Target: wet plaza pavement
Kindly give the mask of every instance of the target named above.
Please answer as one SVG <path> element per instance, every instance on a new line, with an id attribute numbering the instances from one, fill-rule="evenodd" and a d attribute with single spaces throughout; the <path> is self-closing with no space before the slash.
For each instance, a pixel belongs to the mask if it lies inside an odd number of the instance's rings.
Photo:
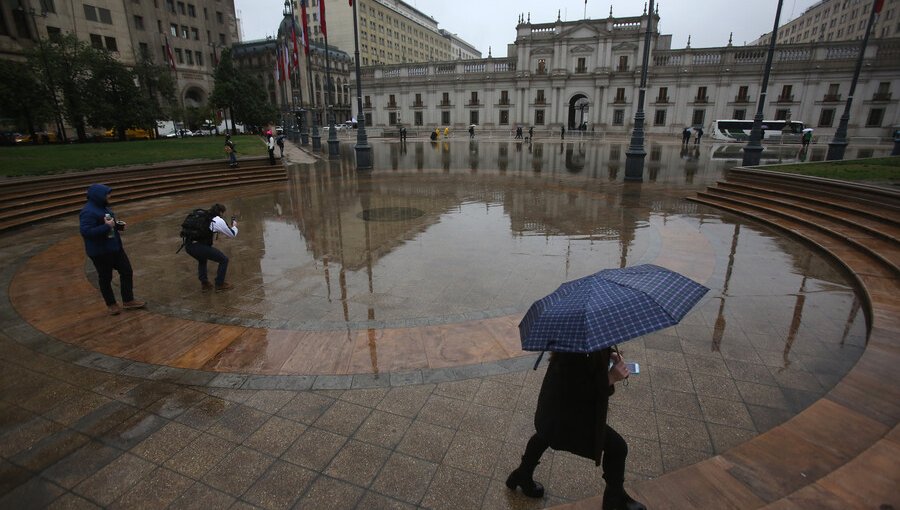
<path id="1" fill-rule="evenodd" d="M 589 462 L 564 453 L 548 454 L 536 473 L 549 492 L 546 500 L 530 501 L 502 485 L 532 431 L 531 419 L 544 367 L 532 372 L 533 355 L 519 351 L 516 324 L 530 303 L 565 282 L 608 267 L 653 263 L 683 272 L 712 289 L 681 325 L 623 344 L 625 355 L 643 367 L 613 398 L 610 420 L 629 442 L 628 479 L 651 478 L 721 452 L 779 424 L 821 397 L 855 363 L 864 346 L 867 325 L 849 278 L 828 258 L 781 234 L 754 222 L 683 200 L 712 183 L 741 157 L 732 144 L 684 149 L 676 144 L 650 143 L 643 184 L 623 183 L 626 143 L 582 141 L 519 143 L 504 140 L 375 142 L 375 171 L 357 174 L 348 160 L 290 164 L 286 183 L 226 192 L 176 196 L 115 208 L 130 220 L 126 243 L 133 265 L 138 296 L 149 301 L 148 310 L 107 317 L 70 217 L 3 235 L 2 280 L 7 290 L 0 305 L 0 507 L 107 507 L 415 508 L 536 508 L 588 497 L 603 491 L 599 471 Z M 178 226 L 187 209 L 221 201 L 240 218 L 240 237 L 216 243 L 230 258 L 230 293 L 201 294 L 192 258 L 176 253 Z M 766 151 L 763 162 L 791 161 L 796 148 Z M 824 157 L 824 148 L 815 147 L 809 158 Z"/>

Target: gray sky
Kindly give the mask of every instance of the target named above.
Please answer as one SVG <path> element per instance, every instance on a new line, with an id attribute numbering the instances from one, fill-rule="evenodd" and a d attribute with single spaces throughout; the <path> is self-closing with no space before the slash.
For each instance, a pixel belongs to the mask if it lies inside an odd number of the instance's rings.
<path id="1" fill-rule="evenodd" d="M 490 46 L 494 57 L 506 56 L 507 45 L 515 39 L 515 27 L 519 13 L 531 13 L 532 23 L 546 23 L 556 21 L 558 9 L 563 19 L 571 21 L 584 18 L 585 4 L 583 0 L 453 0 L 404 0 L 422 12 L 433 17 L 439 23 L 439 27 L 456 34 L 476 47 L 486 57 Z M 655 2 L 659 7 L 661 33 L 673 35 L 672 48 L 683 48 L 690 34 L 692 47 L 726 46 L 730 32 L 734 32 L 733 44 L 740 45 L 750 42 L 772 29 L 778 0 L 663 0 Z M 242 22 L 244 40 L 261 39 L 276 32 L 285 0 L 234 0 Z M 637 16 L 643 12 L 644 0 L 587 0 L 587 16 L 594 19 L 607 17 L 612 4 L 613 16 Z M 796 17 L 819 0 L 784 0 L 780 25 Z M 349 9 L 347 1 L 328 3 L 329 9 Z"/>

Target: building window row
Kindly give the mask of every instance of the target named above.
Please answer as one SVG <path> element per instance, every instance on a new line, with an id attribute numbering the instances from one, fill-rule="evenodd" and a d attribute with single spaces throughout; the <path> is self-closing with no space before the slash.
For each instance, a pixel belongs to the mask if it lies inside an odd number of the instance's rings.
<path id="1" fill-rule="evenodd" d="M 83 8 L 85 17 L 88 21 L 98 22 L 111 25 L 114 23 L 112 21 L 111 10 L 87 4 L 83 4 Z"/>

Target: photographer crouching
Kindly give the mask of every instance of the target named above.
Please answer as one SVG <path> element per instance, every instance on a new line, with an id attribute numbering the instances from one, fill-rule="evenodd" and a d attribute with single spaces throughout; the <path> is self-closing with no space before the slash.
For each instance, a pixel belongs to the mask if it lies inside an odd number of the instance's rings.
<path id="1" fill-rule="evenodd" d="M 225 205 L 215 204 L 209 210 L 197 209 L 189 214 L 182 225 L 183 246 L 188 254 L 198 261 L 198 277 L 201 283 L 201 290 L 206 293 L 214 288 L 216 293 L 232 289 L 233 285 L 225 281 L 228 264 L 228 257 L 219 250 L 213 247 L 213 241 L 218 233 L 233 239 L 238 234 L 237 221 L 232 216 L 230 228 L 223 217 L 226 210 Z M 207 271 L 207 260 L 212 260 L 218 264 L 214 287 L 208 280 Z"/>

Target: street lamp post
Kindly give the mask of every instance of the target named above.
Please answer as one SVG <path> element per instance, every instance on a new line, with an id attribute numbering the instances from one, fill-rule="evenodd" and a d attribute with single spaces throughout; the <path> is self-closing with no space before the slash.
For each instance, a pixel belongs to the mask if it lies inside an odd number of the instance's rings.
<path id="1" fill-rule="evenodd" d="M 339 141 L 337 137 L 336 128 L 334 122 L 334 108 L 333 85 L 330 73 L 330 62 L 328 41 L 327 32 L 323 31 L 325 48 L 326 72 L 326 77 L 325 84 L 327 88 L 327 92 L 325 99 L 327 103 L 324 112 L 328 117 L 329 126 L 328 143 L 328 152 L 330 158 L 335 158 L 339 156 Z"/>
<path id="2" fill-rule="evenodd" d="M 874 0 L 873 6 L 868 22 L 865 35 L 859 53 L 854 74 L 844 110 L 834 137 L 829 144 L 829 148 L 826 156 L 826 160 L 842 160 L 848 143 L 847 134 L 850 110 L 855 90 L 861 69 L 867 44 L 876 16 L 880 10 L 881 0 Z"/>
<path id="3" fill-rule="evenodd" d="M 759 96 L 756 115 L 753 122 L 749 139 L 747 144 L 743 149 L 744 152 L 742 162 L 742 166 L 755 166 L 759 164 L 763 148 L 761 142 L 763 135 L 762 129 L 763 115 L 767 92 L 767 88 L 775 47 L 780 16 L 783 0 L 778 1 L 772 34 L 764 70 L 764 74 Z"/>
<path id="4" fill-rule="evenodd" d="M 644 113 L 643 108 L 645 97 L 647 81 L 649 53 L 651 40 L 654 0 L 649 0 L 649 5 L 647 25 L 644 41 L 642 68 L 637 111 L 635 115 L 635 123 L 630 146 L 626 153 L 625 181 L 642 181 L 643 167 L 646 154 L 644 147 Z"/>
<path id="5" fill-rule="evenodd" d="M 357 142 L 354 148 L 356 153 L 357 170 L 364 170 L 372 168 L 372 150 L 370 145 L 368 144 L 365 129 L 365 116 L 363 112 L 360 65 L 359 42 L 357 22 L 357 2 L 353 2 L 353 20 L 355 52 L 355 70 L 357 101 Z"/>
<path id="6" fill-rule="evenodd" d="M 306 131 L 305 116 L 306 111 L 303 107 L 303 99 L 301 79 L 299 75 L 299 64 L 300 60 L 298 54 L 297 65 L 291 74 L 292 79 L 291 84 L 292 91 L 295 82 L 297 85 L 299 108 L 294 106 L 291 113 L 297 118 L 299 124 L 298 128 L 302 145 L 308 145 L 308 136 Z M 292 31 L 292 40 L 295 36 L 296 26 L 294 4 L 293 0 L 285 0 L 284 8 L 283 12 L 284 16 L 290 16 Z M 307 61 L 307 66 L 310 64 Z"/>

